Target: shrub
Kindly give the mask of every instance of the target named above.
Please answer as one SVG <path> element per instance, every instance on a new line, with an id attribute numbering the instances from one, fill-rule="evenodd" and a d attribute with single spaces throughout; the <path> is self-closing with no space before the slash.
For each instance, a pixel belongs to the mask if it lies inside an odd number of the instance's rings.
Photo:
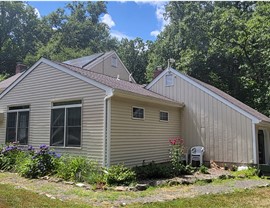
<path id="1" fill-rule="evenodd" d="M 129 185 L 134 182 L 135 182 L 136 178 L 136 173 L 129 168 L 123 166 L 125 165 L 120 165 L 120 164 L 118 165 L 114 165 L 107 169 L 107 171 L 105 171 L 106 177 L 106 181 L 108 185 Z"/>
<path id="2" fill-rule="evenodd" d="M 136 174 L 138 179 L 152 179 L 167 178 L 172 176 L 172 165 L 170 164 L 157 164 L 153 161 L 148 164 L 145 164 L 144 160 L 142 166 L 137 166 L 133 168 Z"/>
<path id="3" fill-rule="evenodd" d="M 81 182 L 86 181 L 90 183 L 95 183 L 98 177 L 96 176 L 101 172 L 99 167 L 97 163 L 86 158 L 81 156 L 72 156 L 66 155 L 61 158 L 58 165 L 57 170 L 57 176 L 64 179 L 65 180 L 69 180 Z"/>
<path id="4" fill-rule="evenodd" d="M 184 150 L 183 139 L 179 137 L 175 137 L 177 138 L 169 139 L 170 145 L 170 151 L 169 151 L 172 167 L 175 175 L 178 175 L 183 173 L 184 171 L 185 173 L 185 167 L 182 162 L 182 157 Z"/>
<path id="5" fill-rule="evenodd" d="M 248 169 L 237 171 L 236 171 L 232 174 L 237 177 L 242 176 L 240 177 L 253 178 L 255 176 L 257 176 L 258 172 L 258 170 L 257 169 L 252 167 L 248 167 Z"/>
<path id="6" fill-rule="evenodd" d="M 231 167 L 231 171 L 237 171 L 238 167 L 236 165 L 232 165 Z"/>
<path id="7" fill-rule="evenodd" d="M 4 147 L 5 146 L 2 146 L 0 156 L 0 168 L 1 170 L 12 171 L 15 169 L 16 160 L 18 156 L 22 151 L 18 146 L 18 144 L 16 143 L 10 143 L 10 144 Z"/>
<path id="8" fill-rule="evenodd" d="M 55 172 L 60 155 L 50 150 L 49 151 L 49 146 L 45 145 L 40 145 L 40 147 L 38 151 L 34 151 L 34 149 L 30 146 L 28 150 L 29 150 L 27 154 L 17 162 L 17 169 L 20 174 L 25 177 L 30 178 L 35 178 L 47 175 L 51 175 L 55 173 Z"/>
<path id="9" fill-rule="evenodd" d="M 208 169 L 206 166 L 202 165 L 201 167 L 200 165 L 199 172 L 205 174 L 209 174 Z"/>

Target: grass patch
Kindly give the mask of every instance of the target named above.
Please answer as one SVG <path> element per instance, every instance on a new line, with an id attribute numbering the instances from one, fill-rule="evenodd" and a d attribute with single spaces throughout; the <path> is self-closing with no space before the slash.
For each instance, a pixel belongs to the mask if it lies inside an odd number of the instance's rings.
<path id="1" fill-rule="evenodd" d="M 40 195 L 24 189 L 20 189 L 13 186 L 4 184 L 0 184 L 0 207 L 3 208 L 16 208 L 33 207 L 37 207 L 41 208 L 46 207 L 54 207 L 79 208 L 83 208 L 92 207 L 86 204 L 71 202 L 64 202 L 57 199 L 51 199 L 45 196 Z"/>
<path id="2" fill-rule="evenodd" d="M 166 202 L 161 202 L 146 204 L 145 205 L 139 204 L 134 204 L 126 207 L 133 208 L 172 208 L 174 207 L 179 208 L 184 207 L 182 208 L 191 207 L 209 208 L 224 207 L 243 207 L 247 208 L 260 207 L 270 207 L 270 202 L 269 198 L 270 192 L 270 188 L 257 188 L 259 189 L 247 190 L 237 190 L 233 193 L 226 194 L 204 195 L 192 198 L 177 199 L 177 200 Z"/>

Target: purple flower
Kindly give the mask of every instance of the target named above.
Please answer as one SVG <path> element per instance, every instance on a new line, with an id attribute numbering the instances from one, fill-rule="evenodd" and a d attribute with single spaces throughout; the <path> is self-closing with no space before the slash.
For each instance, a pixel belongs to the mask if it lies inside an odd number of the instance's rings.
<path id="1" fill-rule="evenodd" d="M 56 158 L 60 158 L 61 156 L 61 154 L 60 153 L 56 153 L 55 156 Z"/>
<path id="2" fill-rule="evenodd" d="M 29 145 L 28 148 L 29 151 L 34 151 L 34 149 L 32 145 Z"/>

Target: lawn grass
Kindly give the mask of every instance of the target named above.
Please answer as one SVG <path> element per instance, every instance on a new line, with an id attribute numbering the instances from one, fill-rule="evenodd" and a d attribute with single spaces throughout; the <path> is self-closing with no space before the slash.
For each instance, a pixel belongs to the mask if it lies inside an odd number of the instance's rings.
<path id="1" fill-rule="evenodd" d="M 237 207 L 241 208 L 243 207 L 247 208 L 262 207 L 270 207 L 270 197 L 269 199 L 270 192 L 270 188 L 256 188 L 258 189 L 246 190 L 237 190 L 233 193 L 223 194 L 218 194 L 202 195 L 197 197 L 191 198 L 186 198 L 165 202 L 160 202 L 145 204 L 135 204 L 127 206 L 129 208 L 184 208 L 188 207 L 213 208 L 224 207 L 233 208 Z"/>
<path id="2" fill-rule="evenodd" d="M 92 207 L 88 205 L 80 203 L 72 202 L 64 202 L 57 199 L 51 199 L 46 196 L 37 194 L 33 192 L 23 189 L 17 188 L 13 186 L 4 184 L 0 184 L 0 208 L 38 208 L 48 208 L 52 207 L 56 208 L 60 208 L 64 207 L 69 208 L 83 208 Z"/>

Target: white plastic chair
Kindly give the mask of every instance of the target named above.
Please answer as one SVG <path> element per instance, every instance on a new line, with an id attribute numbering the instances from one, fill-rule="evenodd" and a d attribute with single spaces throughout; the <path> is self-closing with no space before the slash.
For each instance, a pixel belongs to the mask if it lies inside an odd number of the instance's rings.
<path id="1" fill-rule="evenodd" d="M 191 148 L 190 153 L 190 164 L 192 164 L 192 161 L 200 161 L 200 167 L 203 163 L 203 155 L 205 150 L 203 146 L 195 146 Z"/>

